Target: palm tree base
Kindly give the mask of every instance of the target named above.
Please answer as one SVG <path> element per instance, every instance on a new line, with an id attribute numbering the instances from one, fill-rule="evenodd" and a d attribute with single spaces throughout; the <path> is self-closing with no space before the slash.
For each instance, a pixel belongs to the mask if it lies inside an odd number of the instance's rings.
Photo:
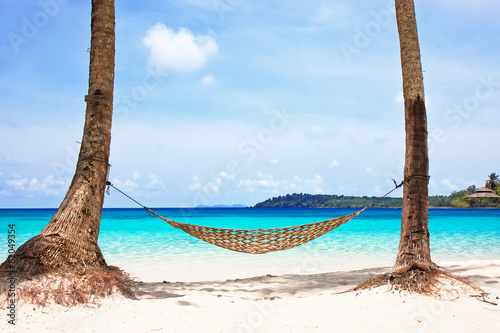
<path id="1" fill-rule="evenodd" d="M 40 274 L 31 279 L 25 279 L 20 281 L 16 279 L 16 300 L 25 304 L 29 304 L 41 307 L 54 304 L 58 304 L 64 306 L 69 307 L 81 304 L 86 305 L 94 304 L 99 305 L 104 298 L 112 296 L 119 296 L 132 299 L 137 299 L 136 283 L 129 275 L 118 268 L 113 266 L 106 266 L 104 267 L 92 267 L 78 273 L 73 270 L 67 271 L 58 270 L 57 272 Z M 2 277 L 0 280 L 0 303 L 4 304 L 9 301 L 9 289 L 12 283 L 11 277 Z"/>
<path id="2" fill-rule="evenodd" d="M 450 295 L 456 297 L 464 292 L 483 292 L 480 288 L 463 278 L 452 274 L 434 264 L 431 266 L 425 266 L 413 263 L 405 267 L 371 277 L 356 286 L 348 291 L 358 291 L 386 286 L 388 291 L 393 291 L 406 292 L 428 296 L 433 296 L 442 299 L 450 299 Z"/>

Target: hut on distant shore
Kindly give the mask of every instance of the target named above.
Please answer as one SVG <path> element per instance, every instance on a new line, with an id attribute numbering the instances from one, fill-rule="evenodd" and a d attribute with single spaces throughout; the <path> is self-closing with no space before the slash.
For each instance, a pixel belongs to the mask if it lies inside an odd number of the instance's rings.
<path id="1" fill-rule="evenodd" d="M 493 190 L 490 189 L 486 187 L 482 187 L 478 189 L 477 188 L 476 192 L 466 197 L 469 199 L 500 199 L 500 196 L 494 193 Z"/>

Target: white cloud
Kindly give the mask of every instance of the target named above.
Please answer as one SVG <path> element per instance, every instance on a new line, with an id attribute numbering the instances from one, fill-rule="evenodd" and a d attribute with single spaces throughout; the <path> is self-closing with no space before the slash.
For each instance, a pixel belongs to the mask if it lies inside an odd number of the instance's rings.
<path id="1" fill-rule="evenodd" d="M 374 169 L 368 166 L 365 168 L 365 172 L 369 173 L 373 173 L 374 171 Z"/>
<path id="2" fill-rule="evenodd" d="M 123 191 L 127 192 L 131 192 L 135 190 L 138 186 L 138 184 L 137 183 L 132 180 L 134 179 L 127 178 L 123 180 L 121 177 L 117 177 L 113 180 L 113 184 L 118 188 Z"/>
<path id="3" fill-rule="evenodd" d="M 452 183 L 451 179 L 448 178 L 444 179 L 439 183 L 447 187 L 451 190 L 457 190 L 459 188 L 456 184 Z"/>
<path id="4" fill-rule="evenodd" d="M 215 84 L 215 80 L 213 76 L 214 75 L 205 75 L 200 81 L 201 84 L 205 86 L 210 86 Z"/>
<path id="5" fill-rule="evenodd" d="M 163 186 L 163 182 L 160 178 L 160 177 L 155 174 L 151 174 L 148 176 L 149 182 L 146 186 L 148 188 L 162 188 Z"/>
<path id="6" fill-rule="evenodd" d="M 322 189 L 323 178 L 319 175 L 317 174 L 310 180 L 305 180 L 304 183 L 306 186 L 306 188 L 311 187 L 312 187 L 313 191 L 313 193 L 318 194 L 322 194 L 326 192 Z"/>
<path id="7" fill-rule="evenodd" d="M 159 71 L 165 71 L 169 70 L 178 71 L 192 71 L 201 68 L 206 62 L 209 57 L 217 53 L 218 49 L 217 43 L 212 37 L 204 35 L 198 36 L 194 36 L 190 30 L 182 28 L 176 33 L 161 23 L 157 23 L 156 25 L 147 31 L 147 35 L 143 40 L 144 45 L 149 48 L 151 52 L 149 61 L 151 65 Z"/>
<path id="8" fill-rule="evenodd" d="M 297 176 L 293 177 L 293 181 L 275 179 L 273 175 L 265 175 L 261 173 L 257 173 L 257 179 L 246 179 L 240 180 L 237 186 L 243 190 L 253 193 L 259 191 L 275 193 L 284 192 L 309 192 L 319 194 L 325 192 L 322 188 L 323 180 L 321 176 L 316 174 L 312 179 L 303 179 Z"/>
<path id="9" fill-rule="evenodd" d="M 255 187 L 271 189 L 274 188 L 278 188 L 286 184 L 285 183 L 285 182 L 277 180 L 276 181 L 272 175 L 264 175 L 261 173 L 257 173 L 258 178 L 256 179 L 248 179 L 240 180 L 238 184 L 238 187 L 244 187 L 251 188 Z"/>
<path id="10" fill-rule="evenodd" d="M 228 186 L 229 182 L 234 182 L 234 176 L 224 171 L 222 171 L 217 174 L 213 175 L 211 180 L 203 184 L 199 179 L 199 178 L 196 174 L 193 178 L 193 183 L 188 186 L 189 191 L 202 191 L 208 193 L 216 193 Z"/>
<path id="11" fill-rule="evenodd" d="M 193 178 L 193 183 L 188 186 L 188 189 L 191 191 L 201 190 L 203 187 L 199 180 L 199 177 L 196 175 L 194 175 Z"/>
<path id="12" fill-rule="evenodd" d="M 56 180 L 53 176 L 49 176 L 44 179 L 40 181 L 36 178 L 32 178 L 30 181 L 28 178 L 22 178 L 10 179 L 6 181 L 7 186 L 12 190 L 25 192 L 30 193 L 36 193 L 48 195 L 56 195 L 60 193 L 64 189 L 65 185 L 63 181 Z"/>
<path id="13" fill-rule="evenodd" d="M 6 182 L 8 186 L 14 188 L 12 189 L 21 190 L 25 190 L 25 186 L 28 182 L 28 180 L 27 178 L 23 178 L 21 179 L 15 179 L 7 180 Z"/>
<path id="14" fill-rule="evenodd" d="M 328 166 L 328 168 L 332 168 L 339 167 L 340 165 L 338 161 L 339 160 L 334 159 Z"/>
<path id="15" fill-rule="evenodd" d="M 221 171 L 218 176 L 215 180 L 215 183 L 220 186 L 226 183 L 226 181 L 234 181 L 234 176 L 231 174 L 226 173 L 228 172 L 222 171 Z"/>

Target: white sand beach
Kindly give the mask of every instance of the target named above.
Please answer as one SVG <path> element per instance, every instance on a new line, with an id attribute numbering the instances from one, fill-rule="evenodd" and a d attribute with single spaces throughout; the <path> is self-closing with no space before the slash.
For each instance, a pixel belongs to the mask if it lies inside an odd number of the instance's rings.
<path id="1" fill-rule="evenodd" d="M 100 306 L 66 308 L 58 306 L 35 308 L 27 304 L 20 304 L 15 327 L 2 325 L 2 332 L 186 332 L 499 332 L 500 322 L 500 260 L 487 260 L 483 261 L 448 263 L 444 266 L 450 271 L 471 280 L 488 293 L 484 299 L 497 305 L 485 302 L 479 297 L 452 292 L 444 299 L 388 291 L 385 287 L 359 292 L 339 293 L 348 289 L 372 274 L 383 272 L 387 268 L 376 268 L 316 274 L 291 275 L 287 274 L 276 276 L 270 275 L 248 278 L 211 281 L 203 279 L 203 275 L 198 276 L 198 281 L 188 282 L 159 281 L 139 283 L 140 299 L 136 300 L 117 298 L 105 299 Z"/>

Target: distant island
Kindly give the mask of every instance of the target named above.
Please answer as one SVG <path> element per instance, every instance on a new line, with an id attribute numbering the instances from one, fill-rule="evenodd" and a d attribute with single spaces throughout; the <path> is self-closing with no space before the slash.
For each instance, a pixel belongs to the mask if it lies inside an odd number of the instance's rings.
<path id="1" fill-rule="evenodd" d="M 199 205 L 194 208 L 248 208 L 248 206 L 239 204 L 234 204 L 232 205 Z"/>
<path id="2" fill-rule="evenodd" d="M 286 208 L 362 208 L 374 202 L 374 207 L 385 208 L 398 208 L 402 207 L 402 197 L 391 197 L 381 198 L 374 196 L 370 197 L 366 196 L 354 196 L 334 195 L 295 193 L 271 198 L 258 203 L 253 207 Z M 476 191 L 476 186 L 471 184 L 467 189 L 453 192 L 447 196 L 441 195 L 429 196 L 429 207 L 434 208 L 460 208 L 483 207 L 499 207 L 499 201 L 496 199 L 475 199 L 473 200 L 466 198 Z M 493 173 L 487 182 L 485 187 L 492 188 L 496 192 L 500 192 L 500 188 L 497 175 Z"/>

